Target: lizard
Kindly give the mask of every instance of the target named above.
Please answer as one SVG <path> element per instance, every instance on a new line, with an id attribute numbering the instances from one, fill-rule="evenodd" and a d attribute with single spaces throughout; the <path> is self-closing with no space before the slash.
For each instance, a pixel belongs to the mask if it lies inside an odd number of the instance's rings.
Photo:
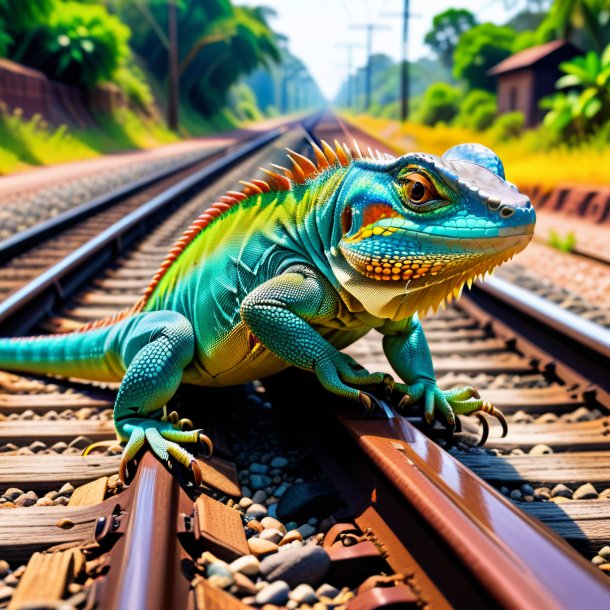
<path id="1" fill-rule="evenodd" d="M 507 180 L 502 162 L 493 151 L 479 144 L 461 144 L 440 155 L 408 153 L 396 158 L 379 153 L 363 155 L 355 141 L 353 148 L 337 143 L 311 143 L 315 160 L 288 149 L 289 168 L 277 165 L 264 171 L 266 180 L 243 181 L 243 191 L 230 191 L 201 214 L 175 243 L 141 297 L 132 308 L 69 333 L 29 338 L 0 339 L 0 366 L 9 370 L 121 382 L 114 406 L 114 423 L 118 439 L 124 444 L 119 475 L 126 480 L 129 463 L 147 443 L 158 458 L 171 464 L 170 457 L 187 468 L 198 485 L 201 469 L 185 445 L 195 444 L 209 454 L 213 444 L 201 429 L 191 430 L 189 421 L 167 416 L 166 405 L 181 383 L 218 387 L 252 382 L 293 366 L 313 372 L 325 390 L 360 403 L 367 412 L 379 406 L 371 386 L 397 392 L 400 407 L 423 400 L 426 421 L 442 416 L 450 427 L 456 425 L 456 415 L 486 412 L 506 423 L 500 412 L 469 386 L 443 391 L 438 387 L 420 316 L 460 296 L 463 287 L 523 249 L 532 237 L 536 215 L 529 199 Z M 341 350 L 373 329 L 383 334 L 383 350 L 400 381 L 385 373 L 368 371 Z"/>

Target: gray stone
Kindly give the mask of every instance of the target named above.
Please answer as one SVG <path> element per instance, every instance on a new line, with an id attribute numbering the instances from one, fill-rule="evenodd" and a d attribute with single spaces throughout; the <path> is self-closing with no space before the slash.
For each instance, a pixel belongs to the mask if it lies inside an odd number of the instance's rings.
<path id="1" fill-rule="evenodd" d="M 252 497 L 253 502 L 257 504 L 263 504 L 267 499 L 267 493 L 263 490 L 257 490 Z"/>
<path id="2" fill-rule="evenodd" d="M 519 490 L 512 490 L 509 495 L 510 498 L 513 499 L 517 500 L 521 499 L 522 495 L 521 491 Z"/>
<path id="3" fill-rule="evenodd" d="M 259 520 L 266 516 L 268 512 L 266 507 L 260 504 L 251 504 L 246 511 L 247 515 Z"/>
<path id="4" fill-rule="evenodd" d="M 300 584 L 289 594 L 289 598 L 296 601 L 300 603 L 312 604 L 316 603 L 319 599 L 314 590 L 310 585 L 306 584 Z"/>
<path id="5" fill-rule="evenodd" d="M 33 506 L 38 501 L 38 497 L 36 493 L 32 491 L 28 491 L 28 492 L 21 495 L 17 497 L 14 501 L 15 505 L 19 507 L 26 507 Z"/>
<path id="6" fill-rule="evenodd" d="M 529 452 L 530 455 L 541 455 L 552 454 L 553 450 L 547 445 L 543 444 L 537 444 L 532 447 Z"/>
<path id="7" fill-rule="evenodd" d="M 268 540 L 276 544 L 279 544 L 283 537 L 283 534 L 278 529 L 272 528 L 266 528 L 259 534 L 259 538 L 264 540 Z"/>
<path id="8" fill-rule="evenodd" d="M 307 523 L 303 525 L 302 525 L 298 528 L 297 529 L 301 534 L 304 540 L 316 534 L 316 528 Z"/>
<path id="9" fill-rule="evenodd" d="M 249 487 L 245 486 L 242 486 L 241 489 L 241 493 L 242 497 L 246 497 L 251 498 L 252 496 L 252 492 Z"/>
<path id="10" fill-rule="evenodd" d="M 521 485 L 520 489 L 523 495 L 533 495 L 534 493 L 534 488 L 529 484 L 526 483 Z"/>
<path id="11" fill-rule="evenodd" d="M 288 488 L 288 484 L 283 483 L 277 487 L 273 492 L 273 495 L 279 498 L 285 493 Z"/>
<path id="12" fill-rule="evenodd" d="M 260 571 L 260 563 L 257 557 L 253 555 L 245 555 L 238 558 L 229 565 L 230 569 L 235 572 L 240 572 L 248 576 L 256 576 Z"/>
<path id="13" fill-rule="evenodd" d="M 260 605 L 271 604 L 278 606 L 284 605 L 288 600 L 288 596 L 290 592 L 290 586 L 285 582 L 280 580 L 272 583 L 257 593 L 255 597 L 256 603 Z"/>
<path id="14" fill-rule="evenodd" d="M 318 583 L 327 572 L 330 566 L 330 558 L 324 549 L 313 544 L 288 549 L 265 558 L 261 563 L 261 573 L 268 581 L 283 580 L 293 588 L 302 583 L 313 585 Z"/>
<path id="15" fill-rule="evenodd" d="M 8 499 L 13 500 L 24 493 L 21 489 L 17 488 L 8 488 L 2 495 Z"/>

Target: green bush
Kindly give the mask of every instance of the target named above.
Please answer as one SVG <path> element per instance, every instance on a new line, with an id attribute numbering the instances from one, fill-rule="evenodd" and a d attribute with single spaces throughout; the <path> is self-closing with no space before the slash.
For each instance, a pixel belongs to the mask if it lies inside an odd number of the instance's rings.
<path id="1" fill-rule="evenodd" d="M 496 100 L 496 96 L 488 91 L 480 89 L 474 89 L 466 95 L 460 105 L 459 113 L 455 119 L 455 125 L 481 131 L 489 128 L 493 123 L 497 113 Z"/>
<path id="2" fill-rule="evenodd" d="M 520 112 L 510 112 L 501 115 L 496 119 L 491 129 L 492 133 L 498 140 L 505 141 L 518 137 L 524 132 L 525 126 L 525 116 Z"/>
<path id="3" fill-rule="evenodd" d="M 459 102 L 462 94 L 459 89 L 448 84 L 439 82 L 432 85 L 425 91 L 415 117 L 420 122 L 426 125 L 432 126 L 440 122 L 448 123 L 453 120 L 458 113 L 459 109 Z"/>
<path id="4" fill-rule="evenodd" d="M 128 43 L 131 31 L 118 18 L 110 14 L 105 7 L 70 1 L 57 3 L 48 18 L 48 22 L 37 29 L 24 57 L 24 63 L 40 69 L 52 78 L 73 84 L 92 86 L 99 82 L 111 80 L 118 68 L 125 63 L 130 54 Z"/>

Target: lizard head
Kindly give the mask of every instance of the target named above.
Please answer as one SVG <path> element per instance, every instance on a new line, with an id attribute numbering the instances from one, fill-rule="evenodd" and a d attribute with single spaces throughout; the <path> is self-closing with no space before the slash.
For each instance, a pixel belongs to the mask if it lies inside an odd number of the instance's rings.
<path id="1" fill-rule="evenodd" d="M 335 274 L 344 289 L 359 301 L 368 312 L 382 318 L 400 319 L 433 308 L 461 293 L 463 285 L 488 272 L 523 249 L 532 237 L 535 221 L 535 213 L 528 197 L 518 192 L 515 186 L 506 181 L 502 161 L 489 149 L 479 144 L 463 144 L 450 149 L 442 157 L 412 152 L 392 161 L 356 160 L 343 181 L 335 211 L 334 235 L 331 262 Z"/>

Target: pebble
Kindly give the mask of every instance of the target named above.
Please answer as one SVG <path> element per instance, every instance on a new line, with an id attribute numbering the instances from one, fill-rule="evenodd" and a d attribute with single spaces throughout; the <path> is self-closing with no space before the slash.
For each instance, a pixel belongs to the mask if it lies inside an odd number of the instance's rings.
<path id="1" fill-rule="evenodd" d="M 299 584 L 295 589 L 290 592 L 289 596 L 290 600 L 293 600 L 297 602 L 311 605 L 319 601 L 319 599 L 314 589 L 310 585 L 306 584 Z"/>
<path id="2" fill-rule="evenodd" d="M 273 492 L 273 495 L 279 498 L 285 493 L 289 486 L 287 484 L 283 483 L 277 487 Z"/>
<path id="3" fill-rule="evenodd" d="M 59 490 L 59 495 L 71 495 L 74 490 L 74 487 L 69 483 L 65 483 Z"/>
<path id="4" fill-rule="evenodd" d="M 248 576 L 256 576 L 260 571 L 260 563 L 257 557 L 251 554 L 249 555 L 245 555 L 233 561 L 229 566 L 233 572 L 240 572 Z"/>
<path id="5" fill-rule="evenodd" d="M 279 500 L 277 511 L 279 519 L 285 522 L 292 520 L 304 521 L 314 516 L 325 517 L 337 510 L 340 505 L 340 500 L 336 491 L 328 481 L 317 481 L 306 483 L 296 483 L 288 488 Z"/>
<path id="6" fill-rule="evenodd" d="M 242 497 L 239 502 L 239 507 L 244 510 L 248 509 L 253 503 L 252 499 L 248 497 Z"/>
<path id="7" fill-rule="evenodd" d="M 253 517 L 258 520 L 262 519 L 263 517 L 267 516 L 267 508 L 261 504 L 252 504 L 246 511 L 246 515 Z"/>
<path id="8" fill-rule="evenodd" d="M 597 499 L 599 495 L 591 483 L 586 483 L 577 488 L 574 492 L 572 498 L 576 500 Z"/>
<path id="9" fill-rule="evenodd" d="M 605 500 L 610 499 L 610 488 L 606 488 L 599 493 L 599 499 L 603 499 Z"/>
<path id="10" fill-rule="evenodd" d="M 539 487 L 534 490 L 534 497 L 539 500 L 549 500 L 551 497 L 551 493 L 549 488 L 547 487 Z"/>
<path id="11" fill-rule="evenodd" d="M 279 530 L 284 536 L 287 532 L 286 527 L 278 520 L 272 517 L 267 516 L 261 520 L 261 525 L 265 528 L 273 528 Z"/>
<path id="12" fill-rule="evenodd" d="M 257 589 L 254 583 L 243 573 L 238 571 L 234 575 L 234 581 L 232 591 L 233 592 L 243 595 L 254 595 L 257 593 Z"/>
<path id="13" fill-rule="evenodd" d="M 3 578 L 9 573 L 10 569 L 10 564 L 5 560 L 0 560 L 0 578 Z"/>
<path id="14" fill-rule="evenodd" d="M 269 505 L 268 508 L 268 515 L 273 518 L 277 518 L 277 502 L 273 502 L 275 503 Z"/>
<path id="15" fill-rule="evenodd" d="M 571 499 L 573 495 L 572 490 L 565 485 L 561 483 L 557 484 L 551 491 L 551 498 L 559 497 L 557 496 Z"/>
<path id="16" fill-rule="evenodd" d="M 598 553 L 598 555 L 606 559 L 606 560 L 610 560 L 610 546 L 604 546 Z"/>
<path id="17" fill-rule="evenodd" d="M 231 573 L 230 578 L 222 575 L 212 575 L 207 578 L 207 582 L 212 585 L 218 588 L 225 589 L 231 586 L 234 582 L 234 577 Z"/>
<path id="18" fill-rule="evenodd" d="M 594 557 L 593 558 L 591 561 L 594 565 L 600 565 L 606 563 L 608 560 L 605 558 L 598 555 Z"/>
<path id="19" fill-rule="evenodd" d="M 28 492 L 21 495 L 16 498 L 14 502 L 17 507 L 28 507 L 34 505 L 38 501 L 38 497 L 36 493 L 32 491 L 28 491 Z"/>
<path id="20" fill-rule="evenodd" d="M 530 484 L 526 483 L 520 486 L 520 491 L 525 495 L 533 495 L 534 493 L 534 489 Z"/>
<path id="21" fill-rule="evenodd" d="M 516 489 L 511 491 L 510 490 L 509 497 L 512 499 L 518 500 L 521 499 L 522 495 L 521 491 Z"/>
<path id="22" fill-rule="evenodd" d="M 268 473 L 269 471 L 269 466 L 265 465 L 254 462 L 250 464 L 249 468 L 249 472 L 253 474 L 260 474 L 264 475 Z"/>
<path id="23" fill-rule="evenodd" d="M 330 567 L 330 559 L 325 550 L 318 546 L 310 544 L 289 549 L 283 552 L 266 557 L 261 563 L 261 573 L 267 580 L 282 580 L 294 587 L 303 583 L 313 585 L 322 579 Z"/>
<path id="24" fill-rule="evenodd" d="M 250 482 L 252 489 L 256 491 L 264 489 L 272 483 L 272 479 L 266 475 L 253 474 L 250 478 Z"/>
<path id="25" fill-rule="evenodd" d="M 206 569 L 206 575 L 210 583 L 220 588 L 225 589 L 231 586 L 234 581 L 234 576 L 232 571 L 226 563 L 221 561 L 216 561 L 208 565 Z"/>
<path id="26" fill-rule="evenodd" d="M 335 587 L 329 584 L 325 583 L 321 585 L 316 589 L 316 594 L 320 597 L 326 597 L 333 600 L 339 595 L 340 591 Z"/>
<path id="27" fill-rule="evenodd" d="M 10 600 L 14 594 L 15 590 L 12 587 L 8 586 L 0 586 L 0 603 L 4 603 Z"/>
<path id="28" fill-rule="evenodd" d="M 241 493 L 242 497 L 246 497 L 250 498 L 252 495 L 252 491 L 246 486 L 242 486 L 241 489 Z"/>
<path id="29" fill-rule="evenodd" d="M 38 499 L 35 504 L 37 506 L 51 506 L 55 505 L 54 499 L 53 501 L 52 499 L 45 497 Z"/>
<path id="30" fill-rule="evenodd" d="M 257 490 L 252 497 L 252 502 L 256 504 L 264 504 L 268 497 L 266 492 L 263 490 Z"/>
<path id="31" fill-rule="evenodd" d="M 279 544 L 283 537 L 283 534 L 278 530 L 274 528 L 266 528 L 259 534 L 259 538 L 263 540 L 267 540 L 272 542 L 275 544 Z"/>
<path id="32" fill-rule="evenodd" d="M 88 437 L 83 436 L 79 436 L 72 440 L 68 445 L 69 448 L 84 449 L 93 443 Z"/>
<path id="33" fill-rule="evenodd" d="M 248 522 L 246 526 L 246 527 L 253 531 L 257 533 L 261 532 L 264 529 L 261 523 L 257 520 L 253 519 L 249 521 Z"/>
<path id="34" fill-rule="evenodd" d="M 554 413 L 545 413 L 541 415 L 536 419 L 536 423 L 543 424 L 553 423 L 557 422 L 558 418 L 558 416 Z"/>
<path id="35" fill-rule="evenodd" d="M 283 538 L 279 545 L 282 546 L 289 544 L 296 541 L 302 541 L 303 537 L 301 533 L 297 528 L 288 532 Z"/>
<path id="36" fill-rule="evenodd" d="M 47 449 L 47 445 L 44 443 L 40 441 L 35 441 L 29 445 L 29 449 L 35 453 L 38 453 L 46 449 Z"/>
<path id="37" fill-rule="evenodd" d="M 275 553 L 278 549 L 278 545 L 270 541 L 262 539 L 258 537 L 253 537 L 248 539 L 248 544 L 250 552 L 257 557 L 271 553 Z"/>
<path id="38" fill-rule="evenodd" d="M 290 589 L 289 584 L 280 580 L 270 584 L 256 594 L 255 598 L 256 604 L 262 605 L 267 604 L 273 604 L 279 606 L 284 605 L 288 600 Z"/>
<path id="39" fill-rule="evenodd" d="M 24 493 L 21 489 L 17 488 L 8 488 L 2 495 L 7 498 L 11 500 L 13 500 Z"/>
<path id="40" fill-rule="evenodd" d="M 289 464 L 289 460 L 287 458 L 280 456 L 276 456 L 271 460 L 270 464 L 271 468 L 284 468 Z"/>

